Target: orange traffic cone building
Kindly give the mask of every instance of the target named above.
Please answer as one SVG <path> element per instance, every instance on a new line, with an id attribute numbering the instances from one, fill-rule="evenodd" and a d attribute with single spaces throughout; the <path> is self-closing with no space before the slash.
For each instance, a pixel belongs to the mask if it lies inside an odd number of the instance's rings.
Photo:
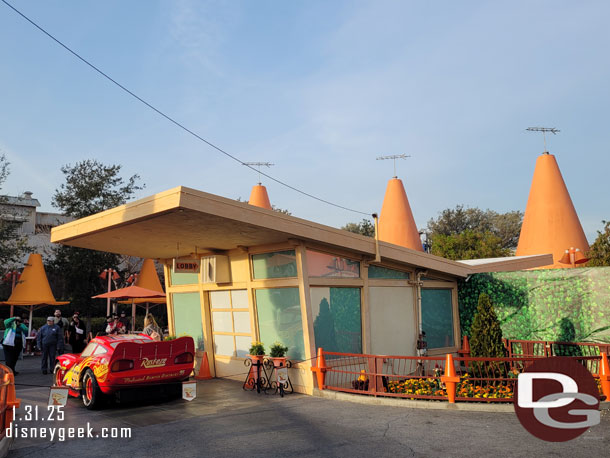
<path id="1" fill-rule="evenodd" d="M 418 231 L 407 197 L 402 180 L 395 177 L 390 179 L 387 186 L 379 221 L 379 240 L 423 252 L 423 248 Z"/>
<path id="2" fill-rule="evenodd" d="M 253 186 L 250 197 L 248 203 L 255 206 L 267 209 L 272 210 L 272 208 L 267 192 L 266 187 L 259 183 L 257 185 Z"/>
<path id="3" fill-rule="evenodd" d="M 522 225 L 516 255 L 521 256 L 552 253 L 554 264 L 540 268 L 559 268 L 572 267 L 576 264 L 572 262 L 565 263 L 562 259 L 568 249 L 583 253 L 589 251 L 589 245 L 554 155 L 544 153 L 537 159 L 531 187 Z M 582 262 L 582 258 L 575 263 Z"/>

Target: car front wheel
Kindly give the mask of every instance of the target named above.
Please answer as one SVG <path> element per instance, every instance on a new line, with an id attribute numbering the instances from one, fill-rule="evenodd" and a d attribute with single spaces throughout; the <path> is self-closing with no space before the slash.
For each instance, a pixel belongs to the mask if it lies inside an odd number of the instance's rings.
<path id="1" fill-rule="evenodd" d="M 81 391 L 83 403 L 88 409 L 95 409 L 99 408 L 103 401 L 104 396 L 100 389 L 94 374 L 90 369 L 86 369 L 82 381 L 82 386 Z"/>

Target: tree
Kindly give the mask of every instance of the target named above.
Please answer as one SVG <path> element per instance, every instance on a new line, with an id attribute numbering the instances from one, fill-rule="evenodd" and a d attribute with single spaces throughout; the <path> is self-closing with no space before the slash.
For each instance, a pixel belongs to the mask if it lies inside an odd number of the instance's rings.
<path id="1" fill-rule="evenodd" d="M 486 293 L 482 293 L 479 297 L 478 306 L 470 330 L 470 348 L 472 357 L 505 357 L 505 349 L 502 340 L 502 331 L 490 298 Z"/>
<path id="2" fill-rule="evenodd" d="M 136 191 L 144 187 L 137 184 L 140 177 L 134 174 L 126 182 L 120 175 L 121 165 L 105 165 L 95 160 L 86 160 L 73 165 L 66 165 L 61 168 L 66 180 L 55 192 L 52 203 L 66 215 L 80 218 L 109 209 L 127 202 Z M 106 290 L 99 276 L 103 269 L 110 268 L 117 270 L 121 262 L 121 257 L 115 254 L 68 246 L 59 246 L 54 250 L 55 258 L 48 267 L 54 278 L 62 278 L 63 297 L 70 300 L 72 308 L 91 311 L 91 297 Z M 100 313 L 106 308 L 101 302 L 92 309 Z"/>
<path id="3" fill-rule="evenodd" d="M 364 219 L 358 223 L 348 223 L 340 229 L 354 233 L 370 237 L 374 237 L 375 233 L 375 229 L 373 224 L 368 219 Z"/>
<path id="4" fill-rule="evenodd" d="M 595 267 L 604 266 L 610 266 L 610 221 L 601 221 L 604 226 L 603 232 L 598 230 L 598 236 L 590 248 L 590 250 L 587 255 L 590 259 L 587 264 L 587 266 Z"/>
<path id="5" fill-rule="evenodd" d="M 124 204 L 137 190 L 144 189 L 136 183 L 141 178 L 136 174 L 130 177 L 126 183 L 120 174 L 121 165 L 105 165 L 95 160 L 85 160 L 72 166 L 68 164 L 60 168 L 66 180 L 54 194 L 52 204 L 61 210 L 66 215 L 81 218 Z"/>
<path id="6" fill-rule="evenodd" d="M 8 203 L 6 196 L 0 196 L 0 264 L 4 267 L 10 266 L 18 263 L 26 251 L 27 242 L 25 237 L 19 235 L 18 231 L 20 225 L 19 221 L 6 204 Z M 3 153 L 0 157 L 0 189 L 10 172 L 9 166 L 10 164 Z"/>
<path id="7" fill-rule="evenodd" d="M 453 259 L 467 259 L 502 256 L 509 256 L 517 247 L 523 215 L 521 211 L 513 211 L 502 214 L 488 209 L 484 211 L 478 208 L 466 208 L 462 205 L 458 205 L 455 209 L 444 209 L 436 219 L 432 219 L 428 222 L 426 233 L 432 253 Z"/>
<path id="8" fill-rule="evenodd" d="M 435 255 L 454 260 L 461 260 L 510 256 L 511 250 L 502 247 L 502 242 L 500 238 L 489 231 L 483 232 L 478 232 L 468 229 L 461 233 L 448 235 L 438 234 L 433 236 L 430 240 L 431 248 L 430 252 Z"/>

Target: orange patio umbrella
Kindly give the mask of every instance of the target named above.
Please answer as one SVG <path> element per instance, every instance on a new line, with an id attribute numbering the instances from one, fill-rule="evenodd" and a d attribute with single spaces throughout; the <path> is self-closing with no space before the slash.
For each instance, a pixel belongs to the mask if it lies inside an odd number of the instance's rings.
<path id="1" fill-rule="evenodd" d="M 134 330 L 135 324 L 135 300 L 139 298 L 160 298 L 166 296 L 164 292 L 155 291 L 137 286 L 133 285 L 127 287 L 118 289 L 105 293 L 94 296 L 91 298 L 131 299 L 132 307 L 132 330 Z"/>
<path id="2" fill-rule="evenodd" d="M 42 262 L 42 255 L 33 252 L 29 257 L 19 281 L 15 287 L 9 299 L 1 304 L 29 307 L 29 326 L 28 335 L 31 331 L 32 325 L 33 310 L 50 305 L 56 306 L 69 304 L 69 301 L 56 301 L 51 290 Z"/>
<path id="3" fill-rule="evenodd" d="M 145 259 L 143 262 L 142 267 L 134 283 L 135 286 L 163 293 L 163 289 L 155 268 L 154 261 L 151 259 Z M 165 296 L 158 298 L 135 298 L 130 301 L 118 301 L 122 304 L 129 304 L 133 302 L 137 305 L 146 304 L 146 314 L 148 314 L 149 308 L 149 304 L 162 304 L 166 303 Z"/>

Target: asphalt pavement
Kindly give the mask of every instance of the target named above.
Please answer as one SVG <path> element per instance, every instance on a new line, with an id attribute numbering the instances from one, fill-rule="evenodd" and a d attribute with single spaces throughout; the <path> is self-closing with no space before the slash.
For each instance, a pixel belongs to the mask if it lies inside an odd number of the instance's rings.
<path id="1" fill-rule="evenodd" d="M 54 427 L 54 439 L 17 437 L 14 441 L 9 457 L 44 457 L 75 456 L 100 457 L 165 457 L 169 456 L 242 457 L 481 457 L 584 457 L 607 456 L 610 449 L 610 417 L 608 411 L 602 411 L 602 422 L 575 440 L 563 443 L 550 443 L 539 440 L 525 431 L 512 412 L 473 412 L 419 409 L 363 404 L 294 394 L 283 397 L 243 391 L 240 382 L 217 379 L 198 382 L 196 399 L 192 401 L 177 399 L 161 401 L 152 396 L 142 401 L 116 405 L 97 411 L 87 411 L 79 399 L 70 399 L 64 411 L 64 419 L 51 418 L 46 408 L 52 376 L 40 374 L 38 357 L 27 357 L 18 363 L 17 395 L 23 402 L 17 413 L 17 426 L 24 429 L 37 428 L 38 435 L 43 427 L 49 435 Z M 94 437 L 57 439 L 61 427 L 68 434 L 70 428 L 79 428 Z M 119 435 L 123 427 L 130 431 L 131 438 L 101 438 L 102 433 Z M 38 422 L 32 418 L 38 406 Z"/>

